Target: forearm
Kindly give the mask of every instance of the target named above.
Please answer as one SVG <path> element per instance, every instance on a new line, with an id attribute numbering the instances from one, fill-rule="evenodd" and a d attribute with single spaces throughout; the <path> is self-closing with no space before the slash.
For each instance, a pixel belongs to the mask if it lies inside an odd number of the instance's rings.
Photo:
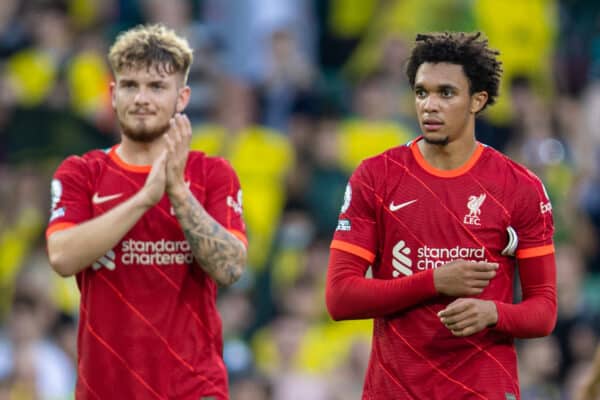
<path id="1" fill-rule="evenodd" d="M 187 187 L 176 191 L 169 192 L 170 201 L 194 256 L 203 270 L 215 280 L 219 285 L 226 286 L 236 282 L 242 274 L 246 261 L 246 249 L 243 243 L 208 214 L 204 208 L 192 194 Z"/>
<path id="2" fill-rule="evenodd" d="M 367 262 L 354 255 L 332 248 L 327 276 L 326 295 L 327 307 L 331 316 L 334 320 L 361 319 L 381 317 L 405 310 L 437 295 L 433 282 L 433 275 L 431 270 L 410 276 L 392 280 L 368 279 L 364 277 L 364 269 Z"/>
<path id="3" fill-rule="evenodd" d="M 523 260 L 519 262 L 519 269 L 523 294 L 523 301 L 517 304 L 509 304 L 495 301 L 498 314 L 498 320 L 494 329 L 507 333 L 518 338 L 530 338 L 546 336 L 550 334 L 555 326 L 557 315 L 556 278 L 554 255 L 543 256 L 532 260 Z"/>
<path id="4" fill-rule="evenodd" d="M 105 213 L 97 217 L 73 227 L 52 233 L 47 240 L 47 245 L 50 264 L 56 272 L 63 276 L 72 276 L 90 265 L 104 255 L 118 243 L 122 238 L 135 224 L 147 210 L 150 206 L 146 204 L 140 194 L 136 194 L 131 198 Z"/>

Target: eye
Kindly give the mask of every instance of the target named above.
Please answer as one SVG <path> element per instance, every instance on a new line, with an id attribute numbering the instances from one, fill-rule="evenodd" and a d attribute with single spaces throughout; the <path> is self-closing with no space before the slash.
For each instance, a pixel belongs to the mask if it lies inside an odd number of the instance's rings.
<path id="1" fill-rule="evenodd" d="M 151 89 L 156 91 L 161 90 L 164 88 L 164 84 L 163 84 L 159 82 L 152 82 L 150 85 L 150 87 Z"/>
<path id="2" fill-rule="evenodd" d="M 449 88 L 443 88 L 441 91 L 441 96 L 445 98 L 449 98 L 453 96 L 454 94 L 453 90 Z"/>
<path id="3" fill-rule="evenodd" d="M 425 90 L 421 88 L 416 88 L 415 91 L 415 96 L 420 99 L 425 98 L 427 94 Z"/>
<path id="4" fill-rule="evenodd" d="M 123 81 L 125 82 L 121 82 L 120 86 L 123 88 L 127 89 L 131 89 L 136 87 L 137 86 L 134 82 L 130 81 Z"/>

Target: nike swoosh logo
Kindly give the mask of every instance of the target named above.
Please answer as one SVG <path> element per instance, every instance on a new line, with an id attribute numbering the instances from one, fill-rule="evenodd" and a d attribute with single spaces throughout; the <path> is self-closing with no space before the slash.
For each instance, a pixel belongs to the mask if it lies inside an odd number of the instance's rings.
<path id="1" fill-rule="evenodd" d="M 107 202 L 113 200 L 122 196 L 122 193 L 120 193 L 112 195 L 103 196 L 99 196 L 97 192 L 93 195 L 92 202 L 94 204 L 99 204 Z"/>
<path id="2" fill-rule="evenodd" d="M 395 205 L 393 201 L 391 202 L 389 207 L 390 211 L 394 212 L 413 203 L 417 201 L 417 199 L 413 199 L 415 200 L 407 201 L 407 202 Z"/>

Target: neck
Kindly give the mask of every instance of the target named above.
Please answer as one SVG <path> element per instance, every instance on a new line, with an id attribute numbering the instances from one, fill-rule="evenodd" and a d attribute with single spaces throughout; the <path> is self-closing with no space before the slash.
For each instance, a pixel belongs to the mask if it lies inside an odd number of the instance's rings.
<path id="1" fill-rule="evenodd" d="M 443 145 L 428 144 L 425 140 L 420 140 L 417 144 L 421 153 L 428 164 L 437 169 L 444 170 L 452 170 L 460 167 L 468 161 L 477 148 L 477 144 L 474 135 L 468 135 L 464 138 L 460 138 Z"/>
<path id="2" fill-rule="evenodd" d="M 120 158 L 126 163 L 134 165 L 151 165 L 154 161 L 158 157 L 165 147 L 162 141 L 162 137 L 151 142 L 139 142 L 133 141 L 122 134 L 122 138 L 120 146 L 116 150 Z"/>

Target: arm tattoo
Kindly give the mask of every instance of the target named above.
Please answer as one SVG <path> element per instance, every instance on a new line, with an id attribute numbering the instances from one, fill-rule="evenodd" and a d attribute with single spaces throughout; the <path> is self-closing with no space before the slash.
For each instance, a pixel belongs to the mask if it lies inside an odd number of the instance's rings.
<path id="1" fill-rule="evenodd" d="M 219 284 L 224 286 L 229 285 L 238 280 L 242 273 L 246 258 L 246 250 L 241 241 L 228 231 L 206 212 L 204 208 L 192 194 L 189 190 L 184 201 L 180 201 L 183 199 L 169 198 L 186 238 L 190 245 L 192 253 L 202 268 Z"/>

